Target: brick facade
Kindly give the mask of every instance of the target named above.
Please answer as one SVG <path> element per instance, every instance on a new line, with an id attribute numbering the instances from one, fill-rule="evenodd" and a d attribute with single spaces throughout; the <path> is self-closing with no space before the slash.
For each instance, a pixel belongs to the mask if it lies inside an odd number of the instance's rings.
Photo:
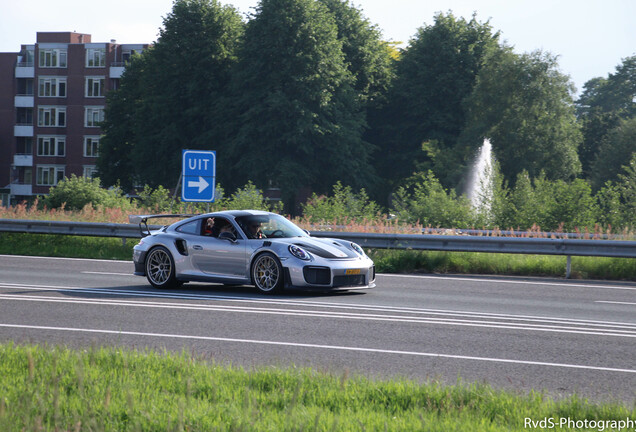
<path id="1" fill-rule="evenodd" d="M 48 193 L 50 187 L 62 178 L 74 174 L 78 176 L 90 176 L 95 165 L 99 139 L 101 132 L 98 123 L 103 117 L 107 92 L 117 87 L 126 62 L 130 56 L 147 48 L 148 44 L 118 44 L 114 41 L 99 43 L 92 42 L 91 35 L 72 32 L 37 32 L 37 42 L 33 45 L 23 45 L 18 53 L 0 53 L 0 193 L 5 205 L 8 198 L 14 203 L 33 196 Z"/>

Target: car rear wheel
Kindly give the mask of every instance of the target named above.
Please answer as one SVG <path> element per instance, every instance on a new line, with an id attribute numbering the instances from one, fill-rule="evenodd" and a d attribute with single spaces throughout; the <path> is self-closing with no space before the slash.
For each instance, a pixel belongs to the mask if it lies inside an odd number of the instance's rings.
<path id="1" fill-rule="evenodd" d="M 282 267 L 277 257 L 271 253 L 265 252 L 256 258 L 252 265 L 252 279 L 254 284 L 261 292 L 268 293 L 273 293 L 279 291 L 282 289 L 284 277 Z"/>
<path id="2" fill-rule="evenodd" d="M 176 279 L 175 272 L 175 267 L 174 260 L 168 249 L 162 246 L 158 246 L 150 251 L 147 256 L 145 265 L 146 275 L 148 280 L 152 286 L 162 289 L 179 287 L 182 284 Z"/>

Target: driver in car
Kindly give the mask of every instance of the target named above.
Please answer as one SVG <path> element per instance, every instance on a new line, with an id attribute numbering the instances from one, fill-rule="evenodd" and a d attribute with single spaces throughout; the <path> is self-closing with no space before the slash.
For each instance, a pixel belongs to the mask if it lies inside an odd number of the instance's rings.
<path id="1" fill-rule="evenodd" d="M 261 224 L 256 221 L 252 221 L 248 224 L 247 229 L 247 234 L 248 238 L 253 239 L 257 239 L 266 238 L 266 237 L 261 230 Z"/>

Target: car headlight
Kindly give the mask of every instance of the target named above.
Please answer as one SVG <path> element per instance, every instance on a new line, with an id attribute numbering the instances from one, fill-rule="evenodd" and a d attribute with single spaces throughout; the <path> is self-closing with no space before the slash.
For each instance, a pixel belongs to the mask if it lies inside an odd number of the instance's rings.
<path id="1" fill-rule="evenodd" d="M 365 254 L 363 250 L 358 244 L 351 242 L 350 245 L 352 249 L 362 256 L 365 256 Z"/>
<path id="2" fill-rule="evenodd" d="M 297 258 L 301 259 L 306 261 L 311 259 L 311 255 L 301 247 L 294 245 L 290 245 L 288 249 L 291 254 Z"/>

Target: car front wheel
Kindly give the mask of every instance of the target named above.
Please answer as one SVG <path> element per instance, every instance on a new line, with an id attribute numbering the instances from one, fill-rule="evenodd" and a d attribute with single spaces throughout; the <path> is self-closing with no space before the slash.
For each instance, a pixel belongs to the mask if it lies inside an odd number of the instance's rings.
<path id="1" fill-rule="evenodd" d="M 174 260 L 168 249 L 162 246 L 155 247 L 148 254 L 145 265 L 146 275 L 148 280 L 152 286 L 162 289 L 179 287 L 182 284 L 176 279 L 175 272 L 175 267 Z"/>
<path id="2" fill-rule="evenodd" d="M 279 292 L 283 285 L 283 271 L 280 262 L 276 256 L 268 252 L 265 252 L 256 258 L 252 265 L 252 278 L 254 285 L 262 292 L 269 293 Z"/>

